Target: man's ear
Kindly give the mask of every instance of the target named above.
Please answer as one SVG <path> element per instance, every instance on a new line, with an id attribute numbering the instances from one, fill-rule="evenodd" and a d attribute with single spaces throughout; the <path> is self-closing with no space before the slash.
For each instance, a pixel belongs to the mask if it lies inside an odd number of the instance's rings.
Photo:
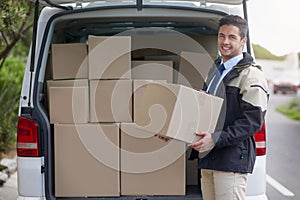
<path id="1" fill-rule="evenodd" d="M 248 38 L 247 40 L 247 37 L 242 38 L 242 39 L 241 43 L 242 41 L 242 46 L 244 46 L 247 42 Z"/>

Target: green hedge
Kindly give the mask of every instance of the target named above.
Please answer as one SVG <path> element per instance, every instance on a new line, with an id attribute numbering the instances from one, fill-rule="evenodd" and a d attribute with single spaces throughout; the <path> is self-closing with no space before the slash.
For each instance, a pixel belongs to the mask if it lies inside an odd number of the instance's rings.
<path id="1" fill-rule="evenodd" d="M 1 112 L 0 119 L 0 158 L 2 153 L 7 153 L 11 150 L 15 148 L 17 126 L 18 114 L 19 99 L 24 71 L 25 65 L 22 61 L 12 57 L 9 57 L 6 61 L 3 67 L 0 72 L 0 108 Z"/>
<path id="2" fill-rule="evenodd" d="M 278 111 L 284 114 L 290 118 L 296 120 L 300 120 L 300 100 L 298 99 L 296 99 L 284 105 L 277 107 L 277 111 Z"/>

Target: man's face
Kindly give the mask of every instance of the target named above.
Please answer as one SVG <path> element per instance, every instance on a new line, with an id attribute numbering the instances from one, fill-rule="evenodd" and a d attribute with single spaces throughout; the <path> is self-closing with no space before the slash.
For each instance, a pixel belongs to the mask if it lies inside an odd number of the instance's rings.
<path id="1" fill-rule="evenodd" d="M 241 38 L 239 28 L 235 26 L 231 25 L 224 25 L 219 28 L 218 39 L 218 47 L 221 54 L 224 62 L 242 53 L 243 49 L 243 47 L 245 44 L 247 40 L 247 38 Z"/>

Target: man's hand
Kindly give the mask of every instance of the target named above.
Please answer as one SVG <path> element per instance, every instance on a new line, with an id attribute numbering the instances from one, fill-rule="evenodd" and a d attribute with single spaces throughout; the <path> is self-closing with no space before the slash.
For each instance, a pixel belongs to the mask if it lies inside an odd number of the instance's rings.
<path id="1" fill-rule="evenodd" d="M 215 145 L 215 144 L 212 138 L 210 133 L 204 132 L 196 132 L 195 134 L 201 138 L 201 139 L 189 145 L 192 148 L 199 152 L 205 152 L 211 150 Z"/>

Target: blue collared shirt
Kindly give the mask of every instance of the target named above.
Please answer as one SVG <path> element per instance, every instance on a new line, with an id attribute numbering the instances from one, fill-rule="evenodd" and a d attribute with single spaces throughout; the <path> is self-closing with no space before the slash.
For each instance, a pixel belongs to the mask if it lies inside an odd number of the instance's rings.
<path id="1" fill-rule="evenodd" d="M 220 64 L 224 63 L 225 70 L 223 72 L 219 82 L 218 81 L 218 85 L 219 85 L 221 81 L 232 68 L 237 65 L 238 62 L 243 59 L 243 54 L 241 54 L 239 55 L 234 57 L 225 62 L 223 62 L 223 59 Z M 207 89 L 207 91 L 209 90 L 210 86 L 210 84 L 214 81 L 212 80 L 209 85 Z M 213 93 L 214 95 L 216 91 L 216 90 Z M 219 87 L 217 85 L 216 89 Z"/>

